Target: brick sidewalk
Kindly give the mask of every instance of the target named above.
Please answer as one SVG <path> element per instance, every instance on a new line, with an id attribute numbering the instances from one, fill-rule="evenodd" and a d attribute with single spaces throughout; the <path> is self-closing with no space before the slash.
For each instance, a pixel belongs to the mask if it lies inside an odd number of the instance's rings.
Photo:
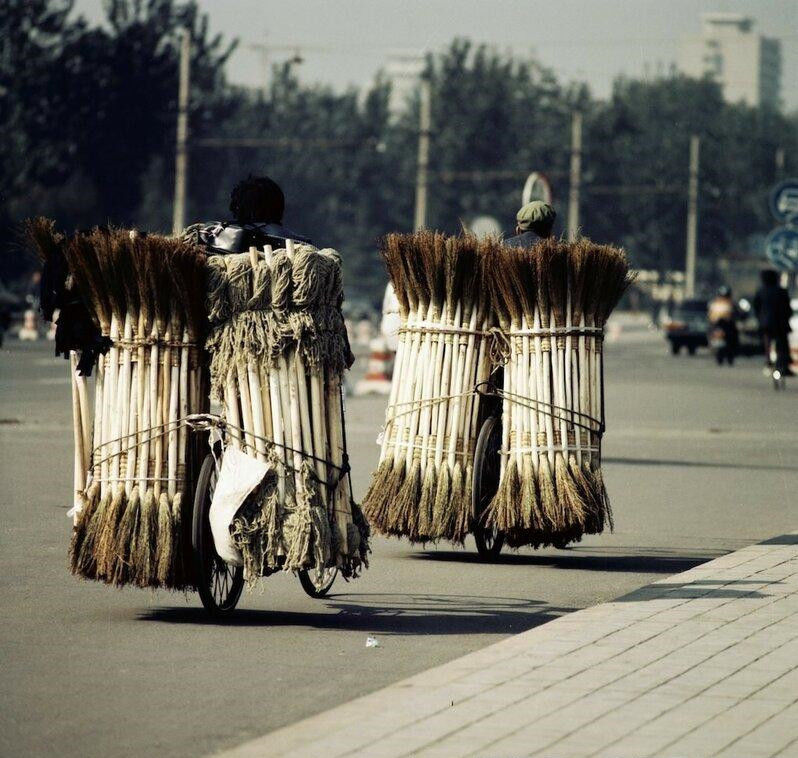
<path id="1" fill-rule="evenodd" d="M 462 756 L 628 757 L 655 756 L 713 756 L 751 758 L 759 756 L 798 756 L 798 535 L 796 531 L 743 549 L 651 585 L 615 601 L 579 611 L 228 751 L 229 758 L 280 756 Z"/>

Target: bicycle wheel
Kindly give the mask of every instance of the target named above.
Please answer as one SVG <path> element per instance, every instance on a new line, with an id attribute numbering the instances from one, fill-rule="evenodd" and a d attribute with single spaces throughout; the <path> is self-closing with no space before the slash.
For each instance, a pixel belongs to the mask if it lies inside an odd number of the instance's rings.
<path id="1" fill-rule="evenodd" d="M 475 452 L 472 485 L 473 533 L 479 556 L 486 560 L 495 560 L 499 555 L 504 543 L 504 534 L 494 527 L 486 527 L 484 523 L 484 514 L 498 488 L 500 476 L 500 461 L 499 454 L 501 443 L 501 422 L 499 416 L 491 415 L 483 422 L 478 438 Z"/>
<path id="2" fill-rule="evenodd" d="M 205 458 L 201 468 L 195 493 L 192 526 L 192 536 L 193 558 L 197 589 L 204 607 L 212 617 L 225 617 L 233 612 L 240 598 L 244 584 L 243 567 L 230 566 L 220 558 L 215 550 L 209 519 L 209 512 L 218 477 L 218 472 L 214 456 L 209 453 Z"/>
<path id="3" fill-rule="evenodd" d="M 308 596 L 318 599 L 326 596 L 333 585 L 338 573 L 337 567 L 318 568 L 298 570 L 298 576 L 302 587 Z"/>

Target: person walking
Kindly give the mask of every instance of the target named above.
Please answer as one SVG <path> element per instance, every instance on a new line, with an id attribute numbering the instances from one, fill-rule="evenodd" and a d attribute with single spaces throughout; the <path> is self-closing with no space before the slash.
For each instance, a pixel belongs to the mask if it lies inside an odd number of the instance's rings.
<path id="1" fill-rule="evenodd" d="M 778 273 L 774 270 L 762 270 L 760 275 L 762 284 L 756 294 L 754 301 L 754 310 L 758 319 L 765 349 L 766 365 L 770 365 L 771 346 L 775 347 L 776 356 L 775 367 L 784 375 L 792 377 L 793 373 L 789 367 L 789 352 L 788 335 L 791 330 L 790 323 L 792 312 L 788 291 L 778 284 Z"/>
<path id="2" fill-rule="evenodd" d="M 525 248 L 535 244 L 539 239 L 551 237 L 556 214 L 552 206 L 542 201 L 532 201 L 521 208 L 516 215 L 516 224 L 515 235 L 505 240 L 503 244 L 508 246 Z"/>

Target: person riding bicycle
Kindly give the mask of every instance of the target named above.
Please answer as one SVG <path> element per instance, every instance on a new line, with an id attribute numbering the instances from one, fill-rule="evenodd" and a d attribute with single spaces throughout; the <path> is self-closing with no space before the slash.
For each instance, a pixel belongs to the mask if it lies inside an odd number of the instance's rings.
<path id="1" fill-rule="evenodd" d="M 722 349 L 718 353 L 718 362 L 722 363 L 725 358 L 731 366 L 738 351 L 739 335 L 736 319 L 735 305 L 732 296 L 731 289 L 727 286 L 721 286 L 717 291 L 716 295 L 710 302 L 708 308 L 708 319 L 711 331 L 718 331 L 722 333 Z"/>
<path id="2" fill-rule="evenodd" d="M 792 376 L 793 372 L 789 369 L 789 350 L 788 335 L 791 330 L 790 323 L 792 312 L 788 291 L 778 284 L 778 274 L 775 270 L 767 269 L 760 273 L 762 285 L 756 294 L 754 301 L 754 310 L 758 319 L 764 343 L 766 364 L 770 366 L 770 349 L 773 344 L 776 353 L 775 368 L 786 376 Z"/>
<path id="3" fill-rule="evenodd" d="M 552 206 L 542 201 L 537 200 L 526 204 L 516 214 L 516 235 L 503 241 L 504 245 L 524 248 L 532 246 L 540 239 L 551 237 L 556 214 Z"/>
<path id="4" fill-rule="evenodd" d="M 216 253 L 236 253 L 245 252 L 252 246 L 262 249 L 267 244 L 275 248 L 284 248 L 286 239 L 308 243 L 312 240 L 286 228 L 282 223 L 285 205 L 285 197 L 279 185 L 267 176 L 255 177 L 250 175 L 235 186 L 231 192 L 229 209 L 233 215 L 233 222 L 215 222 L 194 224 L 185 230 L 184 237 Z"/>

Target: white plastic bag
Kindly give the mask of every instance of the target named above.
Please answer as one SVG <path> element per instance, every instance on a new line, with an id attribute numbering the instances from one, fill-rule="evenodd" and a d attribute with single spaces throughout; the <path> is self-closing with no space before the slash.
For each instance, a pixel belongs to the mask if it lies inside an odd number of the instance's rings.
<path id="1" fill-rule="evenodd" d="M 217 554 L 227 563 L 236 566 L 243 566 L 243 556 L 236 546 L 230 534 L 230 526 L 237 512 L 246 499 L 263 480 L 271 469 L 270 465 L 246 454 L 233 446 L 229 446 L 224 453 L 221 468 L 209 512 L 211 530 Z"/>

